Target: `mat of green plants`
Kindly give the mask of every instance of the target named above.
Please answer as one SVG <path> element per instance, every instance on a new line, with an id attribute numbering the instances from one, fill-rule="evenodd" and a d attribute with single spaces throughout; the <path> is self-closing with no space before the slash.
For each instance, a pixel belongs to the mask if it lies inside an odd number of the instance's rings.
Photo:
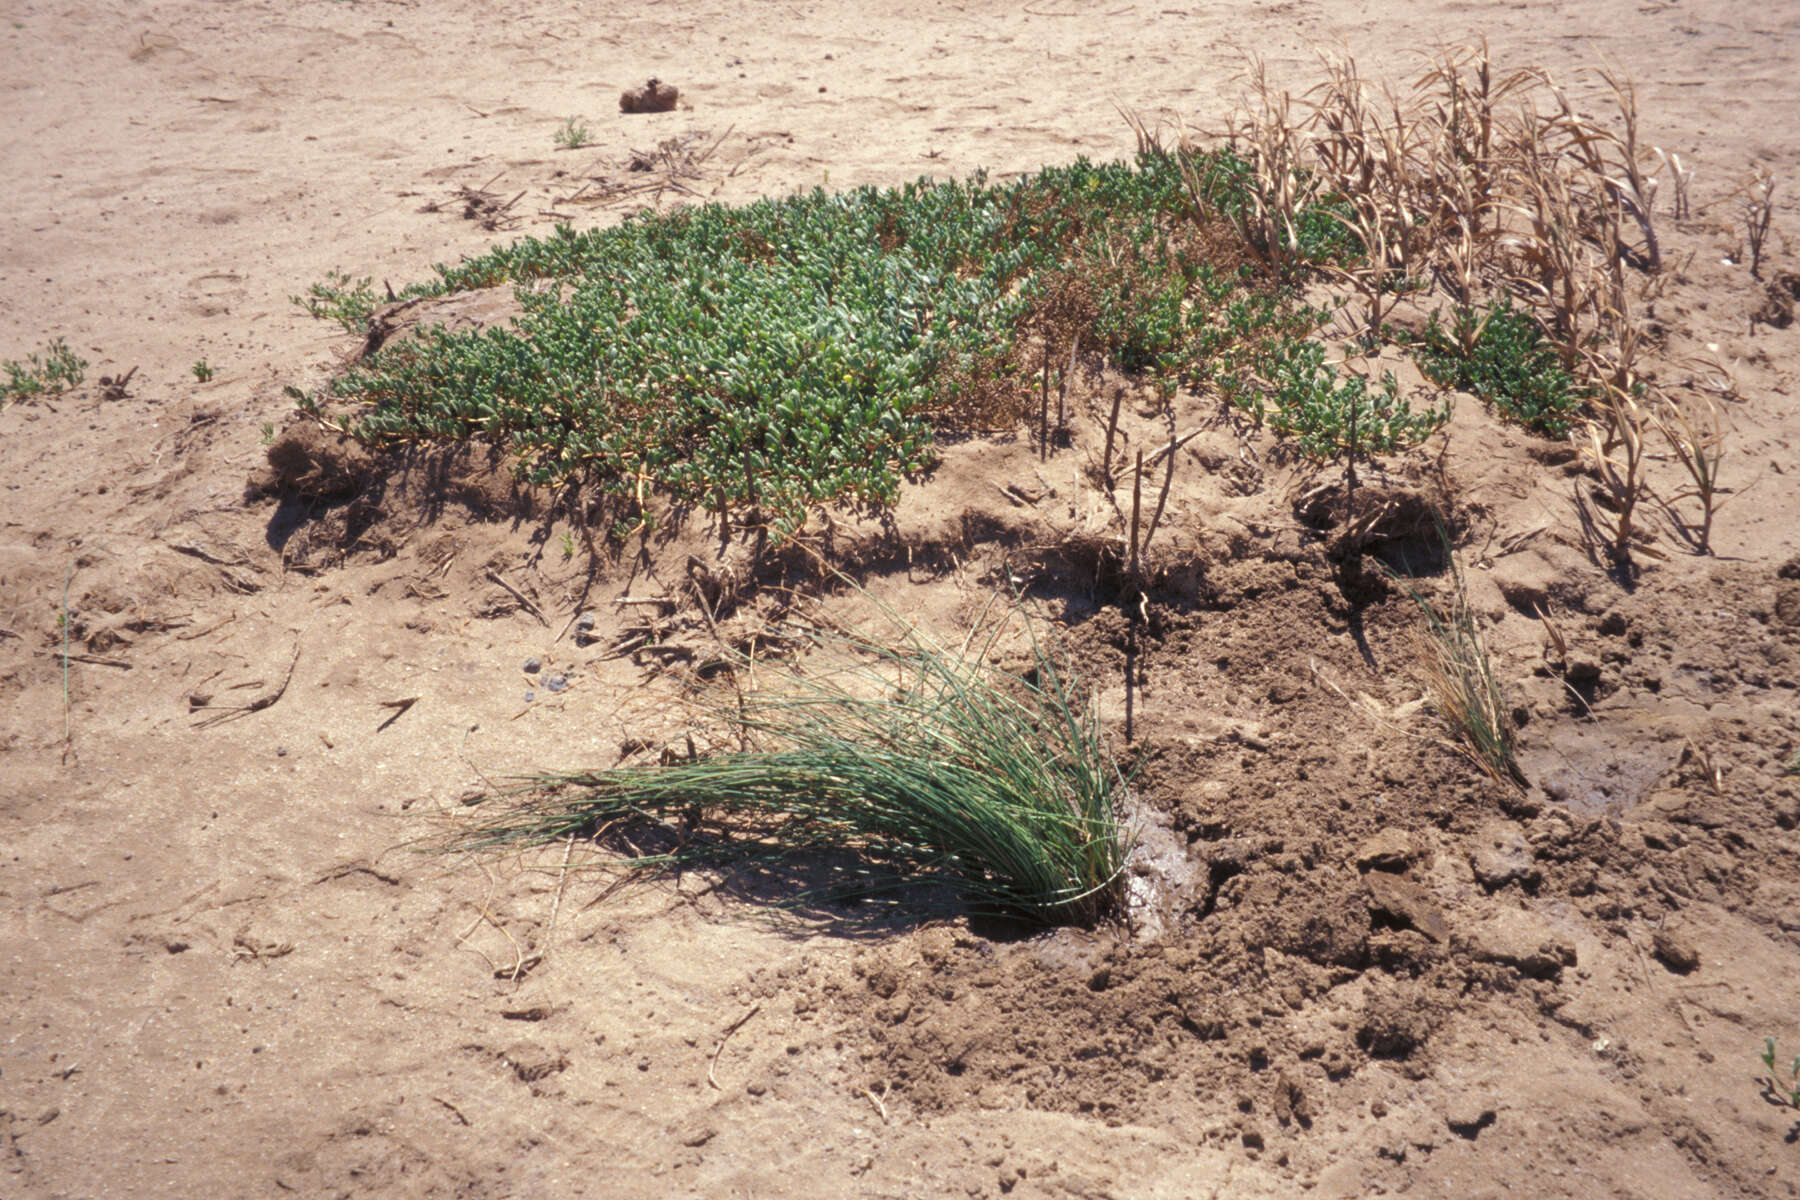
<path id="1" fill-rule="evenodd" d="M 461 262 L 399 293 L 407 299 L 510 284 L 525 311 L 506 327 L 473 332 L 434 331 L 371 356 L 302 404 L 375 446 L 479 439 L 506 452 L 534 485 L 574 485 L 610 501 L 615 533 L 635 530 L 666 508 L 723 515 L 753 509 L 781 535 L 792 533 L 818 504 L 885 505 L 934 461 L 934 437 L 1027 425 L 1076 362 L 1102 361 L 1171 395 L 1178 388 L 1219 391 L 1317 456 L 1390 451 L 1420 441 L 1447 416 L 1437 403 L 1415 413 L 1390 374 L 1374 380 L 1333 369 L 1318 336 L 1333 312 L 1305 302 L 1291 272 L 1279 277 L 1242 239 L 1249 165 L 1227 149 L 1206 154 L 1144 153 L 1134 162 L 1048 167 L 1014 183 L 922 181 L 899 188 L 807 193 L 735 207 L 708 204 L 579 234 L 564 227 Z M 1323 204 L 1300 215 L 1296 251 L 1301 262 L 1324 264 L 1361 253 L 1347 227 Z M 315 287 L 306 307 L 357 327 L 373 298 L 342 277 Z"/>
<path id="2" fill-rule="evenodd" d="M 1800 75 L 1779 7 L 1761 3 L 1149 5 L 1069 3 L 556 5 L 62 0 L 8 11 L 0 386 L 0 1196 L 13 1197 L 861 1196 L 1317 1198 L 1418 1195 L 1793 1200 L 1800 831 L 1799 323 L 1793 321 Z M 1497 88 L 1538 67 L 1607 132 L 1626 133 L 1596 60 L 1638 81 L 1640 191 L 1619 154 L 1567 196 L 1618 217 L 1639 354 L 1611 393 L 1620 417 L 1696 418 L 1707 478 L 1691 480 L 1665 431 L 1572 445 L 1602 394 L 1581 361 L 1623 348 L 1589 306 L 1553 317 L 1527 279 L 1506 294 L 1556 340 L 1494 315 L 1496 294 L 1450 295 L 1462 233 L 1436 200 L 1407 205 L 1431 227 L 1327 325 L 1291 331 L 1295 369 L 1382 398 L 1389 369 L 1419 417 L 1462 388 L 1452 417 L 1414 450 L 1358 460 L 1355 504 L 1346 503 L 1349 426 L 1302 451 L 1255 347 L 1218 355 L 1253 387 L 1176 386 L 1154 361 L 1124 369 L 1069 276 L 1124 280 L 1129 240 L 1055 246 L 986 312 L 1039 295 L 967 375 L 921 373 L 915 441 L 889 454 L 900 502 L 788 497 L 688 489 L 629 447 L 565 504 L 511 505 L 545 448 L 404 434 L 371 452 L 294 418 L 290 384 L 349 421 L 377 410 L 327 382 L 363 352 L 369 315 L 444 264 L 491 259 L 496 244 L 599 245 L 611 225 L 646 244 L 682 204 L 708 222 L 900 194 L 921 174 L 1022 198 L 1048 163 L 1139 173 L 1125 108 L 1164 132 L 1219 129 L 1246 85 L 1238 46 L 1261 50 L 1296 119 L 1323 98 L 1311 35 L 1361 60 L 1382 126 L 1443 39 L 1486 34 Z M 793 528 L 779 564 L 869 553 L 863 586 L 951 647 L 1017 583 L 1129 783 L 1125 915 L 1030 929 L 967 919 L 933 887 L 798 913 L 777 907 L 824 877 L 690 859 L 615 890 L 622 859 L 713 847 L 718 825 L 680 805 L 464 860 L 411 853 L 417 837 L 474 824 L 515 776 L 675 768 L 737 752 L 736 697 L 691 584 L 733 579 L 765 529 Z M 1177 202 L 1154 220 L 1248 302 L 1321 306 L 1355 257 L 1283 281 L 1226 218 L 1218 232 Z M 1411 578 L 1448 639 L 1404 587 L 1329 553 L 1349 529 L 1430 542 L 1430 511 L 1450 512 L 1456 567 Z M 1169 441 L 1182 440 L 1136 629 L 1120 591 L 1134 479 L 1150 531 Z M 770 685 L 784 597 L 769 586 L 712 614 Z M 523 312 L 515 287 L 575 295 L 572 273 L 427 299 L 390 320 Z M 1637 478 L 1626 574 L 1587 557 L 1577 503 L 1605 522 Z M 1468 714 L 1511 737 L 1487 749 L 1451 733 L 1420 679 L 1462 679 Z M 674 112 L 615 111 L 653 73 L 681 90 Z M 273 452 L 293 454 L 295 488 L 243 494 Z M 1009 641 L 992 677 L 1026 700 L 1030 653 Z M 1472 228 L 1512 271 L 1527 217 L 1508 206 L 1506 237 Z M 1663 267 L 1655 273 L 1626 192 L 1651 205 Z M 1584 221 L 1564 249 L 1603 260 L 1617 243 Z M 764 809 L 741 822 L 746 835 L 812 836 Z M 1488 407 L 1465 392 L 1515 362 Z M 1702 498 L 1721 447 L 1709 555 Z M 1107 416 L 1122 395 L 1118 445 L 1102 464 Z M 1567 414 L 1555 372 L 1589 389 Z M 1072 350 L 1069 431 L 1055 428 Z M 1373 313 L 1407 344 L 1369 342 Z M 815 623 L 858 613 L 829 594 Z M 872 502 L 892 525 L 833 512 Z"/>

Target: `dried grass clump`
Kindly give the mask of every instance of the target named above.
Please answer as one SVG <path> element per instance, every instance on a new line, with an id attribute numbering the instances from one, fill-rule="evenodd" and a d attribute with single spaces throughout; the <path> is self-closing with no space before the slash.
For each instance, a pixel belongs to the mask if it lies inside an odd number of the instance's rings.
<path id="1" fill-rule="evenodd" d="M 1259 59 L 1251 62 L 1245 96 L 1221 138 L 1243 165 L 1240 198 L 1205 177 L 1206 157 L 1186 154 L 1188 191 L 1199 218 L 1233 222 L 1247 244 L 1285 277 L 1316 270 L 1346 285 L 1355 296 L 1359 336 L 1373 346 L 1397 305 L 1445 295 L 1466 338 L 1479 339 L 1486 324 L 1474 314 L 1507 303 L 1529 312 L 1568 373 L 1589 396 L 1585 427 L 1572 432 L 1596 480 L 1588 508 L 1594 550 L 1627 571 L 1651 537 L 1634 515 L 1647 493 L 1642 470 L 1645 437 L 1660 434 L 1694 479 L 1685 496 L 1703 504 L 1690 541 L 1705 552 L 1717 487 L 1714 427 L 1674 406 L 1640 367 L 1651 339 L 1650 311 L 1664 280 L 1656 201 L 1664 177 L 1673 180 L 1673 216 L 1685 215 L 1693 168 L 1641 139 L 1635 87 L 1616 69 L 1598 69 L 1608 108 L 1601 117 L 1579 111 L 1564 86 L 1542 68 L 1497 72 L 1484 43 L 1437 51 L 1410 85 L 1369 82 L 1348 54 L 1323 55 L 1323 81 L 1297 96 L 1273 85 Z M 1746 226 L 1757 266 L 1771 185 L 1764 175 L 1746 193 Z M 1344 241 L 1336 244 L 1312 227 L 1322 216 L 1337 225 Z M 1160 148 L 1138 123 L 1140 147 Z"/>

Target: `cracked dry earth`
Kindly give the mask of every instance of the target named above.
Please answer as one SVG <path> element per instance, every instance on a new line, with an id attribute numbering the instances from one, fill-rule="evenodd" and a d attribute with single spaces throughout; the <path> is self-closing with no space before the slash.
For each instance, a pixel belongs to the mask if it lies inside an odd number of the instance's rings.
<path id="1" fill-rule="evenodd" d="M 0 215 L 0 357 L 19 358 L 60 336 L 93 364 L 82 388 L 0 412 L 0 1192 L 10 1196 L 1345 1196 L 1791 1197 L 1800 1186 L 1796 1119 L 1761 1084 L 1763 1038 L 1800 1051 L 1792 997 L 1800 951 L 1800 785 L 1782 767 L 1800 741 L 1800 494 L 1791 482 L 1799 328 L 1750 322 L 1771 300 L 1743 267 L 1732 181 L 1754 160 L 1793 175 L 1800 87 L 1781 9 L 1747 3 L 1114 5 L 597 4 L 167 0 L 121 8 L 74 0 L 10 5 L 0 36 L 11 204 Z M 684 554 L 563 559 L 560 524 L 479 461 L 395 477 L 314 446 L 306 502 L 263 444 L 290 420 L 286 386 L 312 387 L 359 346 L 288 302 L 333 269 L 399 285 L 500 238 L 668 206 L 1130 153 L 1119 108 L 1217 124 L 1244 47 L 1303 84 L 1315 41 L 1343 42 L 1372 74 L 1410 75 L 1410 48 L 1486 35 L 1502 62 L 1542 64 L 1594 96 L 1580 68 L 1607 56 L 1637 78 L 1647 132 L 1698 165 L 1695 217 L 1667 234 L 1680 271 L 1659 303 L 1669 381 L 1716 361 L 1734 375 L 1727 504 L 1709 558 L 1671 541 L 1630 590 L 1587 562 L 1574 535 L 1569 454 L 1495 423 L 1470 400 L 1424 451 L 1385 462 L 1364 503 L 1392 502 L 1381 547 L 1397 563 L 1430 553 L 1423 517 L 1447 521 L 1516 720 L 1529 789 L 1501 786 L 1444 743 L 1417 698 L 1417 609 L 1403 590 L 1330 559 L 1317 497 L 1336 475 L 1294 462 L 1190 396 L 1159 581 L 1141 633 L 1132 743 L 1123 740 L 1128 622 L 1081 551 L 1108 509 L 1079 471 L 1093 428 L 1044 464 L 1017 439 L 962 443 L 849 558 L 874 597 L 955 637 L 1011 577 L 1093 684 L 1117 753 L 1139 766 L 1133 921 L 1026 937 L 957 919 L 778 919 L 739 881 L 691 874 L 612 892 L 588 844 L 461 862 L 413 851 L 496 779 L 680 747 L 688 718 L 681 655 L 604 653 L 635 627 L 701 640 L 693 607 L 611 603 L 674 592 Z M 674 112 L 621 115 L 616 96 L 654 74 L 681 88 Z M 575 114 L 594 143 L 558 151 L 553 136 Z M 750 591 L 731 620 L 752 628 L 770 601 Z M 1778 191 L 1777 231 L 1800 229 L 1792 198 Z M 663 144 L 713 148 L 678 170 Z"/>

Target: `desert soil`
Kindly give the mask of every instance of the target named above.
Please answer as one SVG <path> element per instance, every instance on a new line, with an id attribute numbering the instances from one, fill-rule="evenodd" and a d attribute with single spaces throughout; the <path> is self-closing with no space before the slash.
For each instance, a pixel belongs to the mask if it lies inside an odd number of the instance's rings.
<path id="1" fill-rule="evenodd" d="M 1751 325 L 1765 295 L 1742 264 L 1735 185 L 1755 162 L 1792 181 L 1800 164 L 1800 76 L 1791 6 L 1753 2 L 1085 4 L 656 3 L 13 0 L 1 29 L 0 358 L 63 338 L 92 364 L 81 388 L 0 411 L 0 1187 L 5 1196 L 1447 1196 L 1778 1197 L 1800 1190 L 1796 1121 L 1759 1084 L 1763 1037 L 1800 1051 L 1800 789 L 1781 767 L 1800 740 L 1800 492 L 1793 486 L 1800 329 Z M 1471 400 L 1422 452 L 1388 462 L 1366 494 L 1393 502 L 1381 535 L 1397 556 L 1429 552 L 1430 517 L 1448 519 L 1521 734 L 1529 790 L 1501 786 L 1447 746 L 1416 703 L 1417 609 L 1373 575 L 1347 581 L 1326 554 L 1318 487 L 1337 481 L 1183 397 L 1183 447 L 1126 745 L 1122 669 L 1129 628 L 1091 557 L 1112 510 L 1083 474 L 1091 428 L 1043 464 L 1020 438 L 955 445 L 856 566 L 875 597 L 953 637 L 1010 577 L 1095 683 L 1116 750 L 1142 767 L 1132 804 L 1144 836 L 1128 924 L 1023 937 L 954 919 L 783 918 L 733 880 L 688 874 L 610 893 L 592 844 L 463 862 L 412 850 L 495 780 L 683 744 L 680 655 L 605 656 L 616 636 L 649 620 L 698 638 L 694 609 L 611 603 L 679 588 L 681 555 L 563 556 L 563 526 L 478 469 L 367 480 L 348 504 L 247 489 L 292 403 L 358 352 L 358 341 L 289 302 L 333 269 L 398 287 L 507 236 L 615 221 L 634 210 L 1129 154 L 1123 109 L 1205 128 L 1224 119 L 1246 50 L 1304 86 L 1315 42 L 1341 42 L 1371 75 L 1414 76 L 1421 48 L 1481 36 L 1503 64 L 1544 66 L 1592 101 L 1602 59 L 1636 78 L 1646 137 L 1697 166 L 1692 220 L 1666 224 L 1673 273 L 1658 308 L 1665 380 L 1729 390 L 1730 488 L 1710 558 L 1671 539 L 1629 590 L 1579 552 L 1567 453 L 1496 424 Z M 623 116 L 618 93 L 655 75 L 680 87 L 676 111 Z M 594 645 L 577 646 L 568 625 L 584 608 L 600 615 Z M 1775 229 L 1800 236 L 1794 190 L 1781 189 Z M 568 117 L 586 120 L 591 146 L 555 148 Z M 1800 268 L 1777 235 L 1766 274 Z M 1139 445 L 1165 434 L 1126 407 Z M 1568 643 L 1557 662 L 1539 607 Z"/>

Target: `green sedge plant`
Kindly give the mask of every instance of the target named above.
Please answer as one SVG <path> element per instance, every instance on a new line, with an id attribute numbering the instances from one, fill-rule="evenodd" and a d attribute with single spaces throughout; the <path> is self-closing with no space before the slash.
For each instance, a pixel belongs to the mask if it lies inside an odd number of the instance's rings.
<path id="1" fill-rule="evenodd" d="M 768 870 L 803 856 L 819 883 L 802 901 L 889 896 L 920 884 L 950 889 L 967 911 L 1042 924 L 1090 924 L 1121 912 L 1130 836 L 1121 816 L 1127 781 L 1112 758 L 1085 690 L 1055 655 L 1033 638 L 1027 669 L 1008 672 L 990 662 L 994 629 L 973 651 L 948 649 L 889 613 L 893 627 L 876 636 L 809 631 L 811 665 L 804 669 L 758 664 L 756 690 L 715 692 L 707 709 L 713 724 L 729 730 L 727 752 L 669 762 L 543 777 L 522 800 L 489 799 L 472 824 L 449 839 L 450 849 L 481 851 L 616 834 L 637 850 L 622 863 L 627 872 L 676 867 Z"/>

